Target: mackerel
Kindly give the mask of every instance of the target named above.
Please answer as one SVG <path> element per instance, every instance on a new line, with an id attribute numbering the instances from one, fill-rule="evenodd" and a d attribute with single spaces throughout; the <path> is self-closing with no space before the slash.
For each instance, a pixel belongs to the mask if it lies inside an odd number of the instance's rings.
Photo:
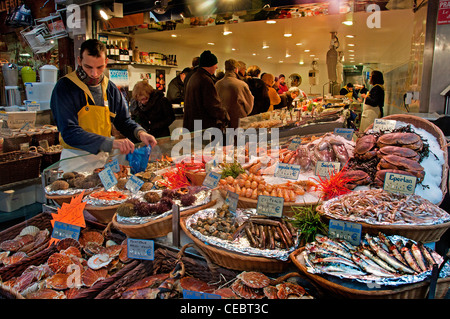
<path id="1" fill-rule="evenodd" d="M 362 271 L 355 268 L 349 267 L 343 267 L 338 265 L 332 264 L 327 266 L 318 267 L 321 271 L 325 273 L 334 274 L 338 276 L 343 274 L 348 275 L 360 276 L 364 276 L 367 274 L 366 273 Z"/>
<path id="2" fill-rule="evenodd" d="M 392 256 L 386 251 L 375 243 L 371 237 L 367 234 L 366 233 L 366 238 L 370 246 L 379 257 L 386 262 L 395 269 L 405 273 L 412 274 L 414 273 L 414 271 L 408 267 L 404 265 L 394 257 Z"/>
<path id="3" fill-rule="evenodd" d="M 335 257 L 327 257 L 323 258 L 318 258 L 310 259 L 313 263 L 326 264 L 330 263 L 333 264 L 341 264 L 354 268 L 359 268 L 357 264 L 356 264 L 351 260 L 345 259 L 347 258 Z"/>
<path id="4" fill-rule="evenodd" d="M 422 254 L 427 262 L 428 264 L 428 268 L 429 270 L 432 269 L 433 264 L 437 264 L 437 263 L 426 247 L 420 242 L 418 242 L 418 246 L 422 253 Z"/>
<path id="5" fill-rule="evenodd" d="M 320 247 L 335 253 L 344 257 L 348 259 L 351 259 L 351 254 L 348 252 L 336 246 L 328 244 L 329 243 L 321 243 Z"/>
<path id="6" fill-rule="evenodd" d="M 384 242 L 387 247 L 388 245 L 388 249 L 398 261 L 402 263 L 404 266 L 409 267 L 407 262 L 404 258 L 400 252 L 400 251 L 396 245 L 387 237 L 384 234 L 380 233 L 379 234 L 379 238 Z"/>

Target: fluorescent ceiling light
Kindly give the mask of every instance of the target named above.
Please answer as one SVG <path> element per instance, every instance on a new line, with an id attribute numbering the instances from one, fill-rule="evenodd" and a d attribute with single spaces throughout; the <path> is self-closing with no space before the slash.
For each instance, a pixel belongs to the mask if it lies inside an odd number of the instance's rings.
<path id="1" fill-rule="evenodd" d="M 356 45 L 354 44 L 350 44 L 352 43 L 348 44 L 348 46 L 352 46 L 352 47 Z"/>
<path id="2" fill-rule="evenodd" d="M 273 57 L 269 56 L 268 55 L 267 59 L 271 59 Z"/>
<path id="3" fill-rule="evenodd" d="M 309 49 L 305 49 L 304 52 L 310 52 L 310 50 Z"/>
<path id="4" fill-rule="evenodd" d="M 302 65 L 305 63 L 302 61 L 300 61 L 299 64 Z"/>
<path id="5" fill-rule="evenodd" d="M 210 45 L 214 45 L 216 44 L 212 42 L 210 42 L 206 44 Z"/>
<path id="6" fill-rule="evenodd" d="M 354 35 L 346 35 L 347 38 L 354 38 Z"/>
<path id="7" fill-rule="evenodd" d="M 303 44 L 299 42 L 300 43 L 296 43 L 297 46 L 299 46 Z"/>
<path id="8" fill-rule="evenodd" d="M 261 48 L 266 49 L 270 47 L 267 45 L 263 45 L 263 47 Z"/>
<path id="9" fill-rule="evenodd" d="M 284 37 L 292 37 L 292 34 L 290 33 L 286 33 L 285 32 Z"/>
<path id="10" fill-rule="evenodd" d="M 178 36 L 175 34 L 171 34 L 171 38 L 172 37 L 176 38 Z"/>
<path id="11" fill-rule="evenodd" d="M 230 50 L 234 51 L 237 49 L 233 48 Z"/>
<path id="12" fill-rule="evenodd" d="M 285 61 L 281 60 L 280 59 L 279 63 L 283 63 Z"/>
<path id="13" fill-rule="evenodd" d="M 256 56 L 256 53 L 251 54 L 254 56 Z"/>
<path id="14" fill-rule="evenodd" d="M 223 35 L 228 35 L 232 33 L 231 31 L 225 31 L 224 30 Z"/>
<path id="15" fill-rule="evenodd" d="M 349 26 L 353 25 L 353 21 L 343 21 L 342 24 Z"/>
<path id="16" fill-rule="evenodd" d="M 274 20 L 267 20 L 266 23 L 269 24 L 276 24 L 276 21 Z"/>

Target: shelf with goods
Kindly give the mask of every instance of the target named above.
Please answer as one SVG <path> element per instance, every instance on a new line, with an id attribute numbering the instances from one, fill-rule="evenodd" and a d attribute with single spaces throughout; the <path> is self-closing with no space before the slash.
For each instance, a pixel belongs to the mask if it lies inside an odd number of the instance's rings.
<path id="1" fill-rule="evenodd" d="M 123 66 L 142 67 L 155 67 L 172 68 L 176 68 L 179 66 L 175 65 L 165 65 L 148 63 L 134 62 L 128 62 L 112 61 L 108 61 L 108 66 Z"/>

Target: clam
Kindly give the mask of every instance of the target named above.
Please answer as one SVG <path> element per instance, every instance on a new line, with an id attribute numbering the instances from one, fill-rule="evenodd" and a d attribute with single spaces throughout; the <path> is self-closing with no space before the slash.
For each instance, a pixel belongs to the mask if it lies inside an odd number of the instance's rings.
<path id="1" fill-rule="evenodd" d="M 94 270 L 99 269 L 103 267 L 106 267 L 112 260 L 112 258 L 107 254 L 97 254 L 91 257 L 90 257 L 87 263 L 89 268 L 94 269 Z"/>

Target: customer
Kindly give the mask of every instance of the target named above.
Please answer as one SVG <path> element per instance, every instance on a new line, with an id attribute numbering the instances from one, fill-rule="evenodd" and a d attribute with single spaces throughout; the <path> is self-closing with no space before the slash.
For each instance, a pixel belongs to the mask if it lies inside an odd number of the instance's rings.
<path id="1" fill-rule="evenodd" d="M 170 136 L 170 131 L 169 127 L 175 119 L 175 115 L 171 104 L 162 91 L 155 90 L 145 79 L 135 84 L 132 94 L 132 100 L 130 106 L 130 111 L 132 119 L 134 120 L 147 130 L 147 132 L 158 138 Z"/>
<path id="2" fill-rule="evenodd" d="M 184 112 L 183 127 L 190 131 L 194 131 L 194 120 L 202 120 L 202 129 L 206 129 L 210 127 L 216 127 L 221 129 L 225 129 L 229 121 L 229 117 L 228 113 L 222 106 L 212 77 L 217 69 L 218 58 L 207 49 L 200 56 L 198 69 L 191 77 L 187 85 L 185 93 L 185 107 Z"/>
<path id="3" fill-rule="evenodd" d="M 106 48 L 102 42 L 91 38 L 81 44 L 80 54 L 77 58 L 78 69 L 59 80 L 54 87 L 50 101 L 50 105 L 60 136 L 60 143 L 64 148 L 61 154 L 61 159 L 82 155 L 86 155 L 86 161 L 95 160 L 97 154 L 101 157 L 115 149 L 119 150 L 123 155 L 133 152 L 135 148 L 134 143 L 141 141 L 145 144 L 155 146 L 157 143 L 154 137 L 146 132 L 141 126 L 131 119 L 128 113 L 127 103 L 120 91 L 103 73 L 107 65 Z M 126 138 L 116 139 L 111 136 L 113 126 Z"/>
<path id="4" fill-rule="evenodd" d="M 269 109 L 270 105 L 270 99 L 268 93 L 268 89 L 264 82 L 259 77 L 261 70 L 258 66 L 252 64 L 247 70 L 247 77 L 246 81 L 252 94 L 254 97 L 254 103 L 253 108 L 250 114 L 251 115 L 259 114 L 265 112 Z"/>
<path id="5" fill-rule="evenodd" d="M 188 74 L 187 72 L 184 82 L 185 89 L 186 89 L 187 83 L 188 81 L 195 71 L 197 71 L 199 67 L 199 61 L 200 57 L 194 57 L 191 62 L 192 64 L 191 70 Z"/>
<path id="6" fill-rule="evenodd" d="M 280 109 L 286 106 L 289 110 L 293 107 L 293 103 L 296 98 L 300 96 L 301 92 L 301 90 L 297 87 L 291 87 L 288 91 L 283 94 L 280 95 L 281 101 L 278 105 L 274 105 L 274 109 Z"/>
<path id="7" fill-rule="evenodd" d="M 273 88 L 274 82 L 274 75 L 269 73 L 265 73 L 262 77 L 262 79 L 266 85 L 268 89 L 268 93 L 270 101 L 270 105 L 268 111 L 272 111 L 274 109 L 274 105 L 280 104 L 281 100 L 281 99 L 279 95 L 275 89 Z"/>
<path id="8" fill-rule="evenodd" d="M 247 84 L 238 78 L 238 73 L 239 65 L 237 61 L 233 59 L 225 61 L 225 76 L 215 84 L 219 96 L 221 100 L 222 105 L 227 111 L 230 117 L 230 128 L 239 128 L 239 119 L 249 115 L 253 107 L 254 98 Z"/>
<path id="9" fill-rule="evenodd" d="M 242 61 L 238 61 L 238 78 L 242 80 L 245 80 L 246 78 L 246 63 Z"/>
<path id="10" fill-rule="evenodd" d="M 168 86 L 167 97 L 170 103 L 175 104 L 181 104 L 181 102 L 184 102 L 184 83 L 186 76 L 191 70 L 191 68 L 185 68 L 182 72 L 178 74 L 175 78 L 171 80 Z"/>
<path id="11" fill-rule="evenodd" d="M 281 94 L 282 94 L 288 91 L 288 87 L 286 83 L 285 82 L 285 76 L 284 74 L 280 74 L 278 77 L 279 82 L 278 87 L 278 93 Z"/>
<path id="12" fill-rule="evenodd" d="M 364 99 L 363 108 L 361 116 L 361 121 L 359 129 L 362 133 L 373 123 L 376 118 L 381 118 L 385 115 L 383 110 L 385 95 L 384 84 L 384 80 L 382 72 L 375 70 L 372 71 L 370 76 L 369 83 L 373 86 L 367 95 L 363 94 L 361 95 Z"/>

